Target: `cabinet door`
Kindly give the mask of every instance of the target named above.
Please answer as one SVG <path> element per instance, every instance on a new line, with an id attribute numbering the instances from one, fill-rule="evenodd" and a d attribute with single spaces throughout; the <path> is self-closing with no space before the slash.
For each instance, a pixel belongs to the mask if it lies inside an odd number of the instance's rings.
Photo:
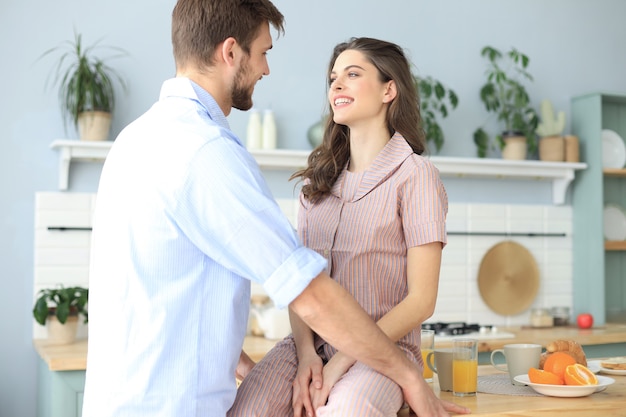
<path id="1" fill-rule="evenodd" d="M 600 95 L 595 94 L 573 98 L 571 105 L 571 119 L 572 133 L 580 138 L 580 160 L 587 163 L 587 168 L 576 176 L 572 194 L 573 214 L 573 247 L 574 251 L 573 274 L 574 297 L 573 301 L 574 315 L 584 312 L 591 312 L 597 325 L 605 324 L 605 285 L 603 223 L 602 217 L 603 203 L 603 194 L 602 151 L 600 137 L 602 126 L 602 103 Z"/>
<path id="2" fill-rule="evenodd" d="M 604 256 L 605 264 L 605 284 L 606 320 L 612 322 L 626 322 L 626 251 L 622 250 L 616 251 L 607 251 Z M 602 95 L 602 128 L 614 130 L 622 139 L 626 141 L 626 97 L 618 96 Z M 603 175 L 603 204 L 614 204 L 626 210 L 626 174 L 622 176 Z"/>
<path id="3" fill-rule="evenodd" d="M 37 417 L 80 417 L 82 414 L 82 404 L 85 380 L 85 371 L 50 371 L 45 361 L 40 360 L 39 371 L 39 387 L 37 413 Z"/>

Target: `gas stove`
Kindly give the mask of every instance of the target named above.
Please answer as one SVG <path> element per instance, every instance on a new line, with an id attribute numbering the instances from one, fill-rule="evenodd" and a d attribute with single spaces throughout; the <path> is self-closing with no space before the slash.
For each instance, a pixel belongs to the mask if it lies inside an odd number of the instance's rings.
<path id="1" fill-rule="evenodd" d="M 442 322 L 438 322 L 434 323 L 423 323 L 421 327 L 425 329 L 435 330 L 435 340 L 444 340 L 465 337 L 479 339 L 491 339 L 514 338 L 515 334 L 501 331 L 495 325 L 487 325 L 471 324 L 464 322 L 452 322 L 448 323 Z"/>

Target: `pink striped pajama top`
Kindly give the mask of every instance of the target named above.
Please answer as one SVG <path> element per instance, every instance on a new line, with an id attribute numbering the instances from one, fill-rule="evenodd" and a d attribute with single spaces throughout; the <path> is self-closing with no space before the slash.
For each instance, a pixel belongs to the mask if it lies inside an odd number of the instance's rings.
<path id="1" fill-rule="evenodd" d="M 428 159 L 414 153 L 402 136 L 396 133 L 365 172 L 353 173 L 344 170 L 335 182 L 330 195 L 313 205 L 301 197 L 301 207 L 298 218 L 298 231 L 304 245 L 315 250 L 328 260 L 328 273 L 339 283 L 350 292 L 375 321 L 379 319 L 407 296 L 406 258 L 408 248 L 437 241 L 446 243 L 445 221 L 448 207 L 447 195 L 437 169 Z M 397 342 L 415 362 L 422 362 L 419 353 L 420 329 L 415 329 Z M 329 358 L 335 353 L 335 349 L 327 345 L 324 350 Z M 325 342 L 316 338 L 316 348 Z"/>

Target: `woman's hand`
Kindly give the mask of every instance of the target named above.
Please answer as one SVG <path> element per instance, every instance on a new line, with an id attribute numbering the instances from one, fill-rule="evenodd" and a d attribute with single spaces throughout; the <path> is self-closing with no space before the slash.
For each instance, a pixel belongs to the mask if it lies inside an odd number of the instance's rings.
<path id="1" fill-rule="evenodd" d="M 255 362 L 242 350 L 237 367 L 236 368 L 235 376 L 237 380 L 242 381 L 247 375 L 254 366 Z"/>
<path id="2" fill-rule="evenodd" d="M 304 417 L 302 416 L 312 417 L 315 415 L 314 408 L 311 402 L 311 397 L 309 393 L 309 386 L 321 388 L 323 384 L 322 374 L 323 364 L 322 359 L 316 354 L 312 354 L 304 358 L 299 358 L 298 365 L 298 370 L 293 383 L 293 391 L 292 404 L 294 411 L 294 417 Z"/>
<path id="3" fill-rule="evenodd" d="M 321 387 L 314 386 L 312 383 L 309 388 L 312 405 L 314 410 L 326 404 L 331 390 L 332 388 L 350 368 L 355 362 L 353 359 L 338 351 L 324 367 L 322 373 L 323 379 L 323 383 Z"/>

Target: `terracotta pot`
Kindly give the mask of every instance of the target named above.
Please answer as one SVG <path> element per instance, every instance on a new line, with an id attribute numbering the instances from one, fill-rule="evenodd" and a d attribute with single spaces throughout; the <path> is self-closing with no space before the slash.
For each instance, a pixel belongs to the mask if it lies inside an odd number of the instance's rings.
<path id="1" fill-rule="evenodd" d="M 527 153 L 527 142 L 526 137 L 522 136 L 507 136 L 503 138 L 505 145 L 502 151 L 502 158 L 509 160 L 525 160 Z"/>
<path id="2" fill-rule="evenodd" d="M 78 316 L 71 316 L 67 318 L 65 324 L 61 324 L 56 317 L 53 315 L 47 317 L 46 324 L 48 335 L 48 340 L 50 344 L 70 344 L 75 341 L 78 327 Z"/>
<path id="3" fill-rule="evenodd" d="M 580 162 L 579 151 L 579 140 L 577 136 L 571 135 L 567 135 L 564 137 L 565 147 L 565 159 L 564 157 L 565 162 Z"/>
<path id="4" fill-rule="evenodd" d="M 81 140 L 92 141 L 103 141 L 108 140 L 111 124 L 112 117 L 110 113 L 99 111 L 94 111 L 92 112 L 84 112 L 79 115 L 78 122 L 79 136 Z"/>
<path id="5" fill-rule="evenodd" d="M 542 161 L 548 161 L 561 162 L 565 160 L 565 139 L 561 136 L 548 136 L 540 139 L 539 144 L 539 159 Z"/>

